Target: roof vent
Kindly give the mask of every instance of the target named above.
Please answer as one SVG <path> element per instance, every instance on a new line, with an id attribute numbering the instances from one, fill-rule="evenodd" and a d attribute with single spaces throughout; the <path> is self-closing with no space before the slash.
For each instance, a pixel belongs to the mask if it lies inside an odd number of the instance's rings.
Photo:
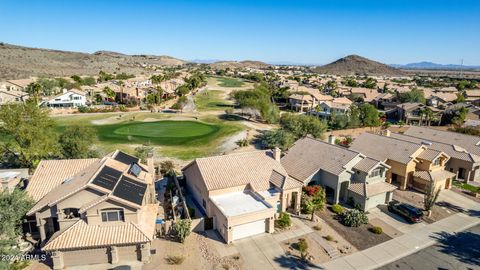
<path id="1" fill-rule="evenodd" d="M 430 146 L 432 145 L 432 142 L 430 141 L 421 141 L 422 146 L 423 145 Z"/>

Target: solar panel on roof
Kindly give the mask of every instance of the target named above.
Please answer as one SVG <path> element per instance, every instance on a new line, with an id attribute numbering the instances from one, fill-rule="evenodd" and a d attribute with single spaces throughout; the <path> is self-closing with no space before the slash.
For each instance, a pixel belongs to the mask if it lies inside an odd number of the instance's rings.
<path id="1" fill-rule="evenodd" d="M 131 174 L 137 177 L 139 176 L 142 170 L 142 169 L 138 164 L 134 163 L 131 166 L 129 171 L 130 173 Z"/>
<path id="2" fill-rule="evenodd" d="M 112 190 L 122 174 L 123 173 L 119 171 L 109 167 L 105 166 L 98 174 L 92 182 L 92 183 L 96 185 L 107 189 Z"/>
<path id="3" fill-rule="evenodd" d="M 113 195 L 120 198 L 131 202 L 140 205 L 142 204 L 143 199 L 147 186 L 145 183 L 141 183 L 130 178 L 124 175 L 123 175 L 118 184 L 113 192 Z"/>
<path id="4" fill-rule="evenodd" d="M 127 154 L 120 151 L 119 151 L 115 157 L 114 159 L 125 164 L 130 165 L 134 163 L 138 163 L 139 159 L 130 155 Z"/>

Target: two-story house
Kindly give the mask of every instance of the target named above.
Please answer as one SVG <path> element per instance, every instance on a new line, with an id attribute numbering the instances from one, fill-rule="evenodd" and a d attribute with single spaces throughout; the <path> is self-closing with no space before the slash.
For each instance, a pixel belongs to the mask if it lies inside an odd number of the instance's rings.
<path id="1" fill-rule="evenodd" d="M 347 202 L 351 199 L 365 210 L 373 208 L 380 204 L 387 204 L 392 198 L 392 191 L 397 187 L 385 182 L 386 171 L 391 167 L 381 161 L 368 157 L 362 153 L 345 148 L 334 144 L 334 138 L 332 135 L 329 139 L 329 143 L 307 137 L 299 140 L 291 147 L 281 161 L 287 172 L 291 177 L 307 185 L 322 185 L 325 189 L 328 201 L 332 203 Z"/>
<path id="2" fill-rule="evenodd" d="M 154 229 L 158 205 L 155 198 L 154 181 L 152 174 L 153 162 L 147 166 L 141 163 L 139 159 L 119 151 L 115 151 L 101 159 L 60 160 L 41 161 L 32 178 L 26 192 L 37 202 L 28 213 L 30 228 L 36 225 L 38 234 L 32 231 L 32 236 L 38 238 L 44 251 L 51 252 L 55 269 L 92 264 L 99 264 L 109 268 L 108 264 L 116 264 L 135 261 L 148 262 L 151 256 L 150 245 L 154 235 Z"/>
<path id="3" fill-rule="evenodd" d="M 427 143 L 417 143 L 400 139 L 392 136 L 388 130 L 386 136 L 369 133 L 363 133 L 355 139 L 350 147 L 350 149 L 364 153 L 373 158 L 382 161 L 390 166 L 387 172 L 386 178 L 387 182 L 398 185 L 401 190 L 405 190 L 408 187 L 414 188 L 420 191 L 425 191 L 430 183 L 439 188 L 445 188 L 447 189 L 451 187 L 452 180 L 455 174 L 445 170 L 445 164 L 451 157 L 442 151 L 431 149 Z"/>
<path id="4" fill-rule="evenodd" d="M 332 114 L 341 115 L 347 115 L 353 102 L 349 100 L 350 99 L 343 97 L 339 97 L 341 98 L 334 98 L 333 100 L 320 102 L 317 107 L 313 110 L 312 109 L 311 114 L 316 115 L 320 117 L 325 119 L 329 119 L 330 118 Z"/>
<path id="5" fill-rule="evenodd" d="M 87 105 L 87 97 L 85 92 L 79 90 L 73 89 L 69 90 L 66 90 L 62 93 L 47 101 L 46 105 L 51 108 L 76 108 Z"/>
<path id="6" fill-rule="evenodd" d="M 298 212 L 300 208 L 301 191 L 303 183 L 290 177 L 280 163 L 280 150 L 276 149 L 272 151 L 260 151 L 248 152 L 202 158 L 198 158 L 182 169 L 188 189 L 201 211 L 206 214 L 205 229 L 216 229 L 227 243 L 243 238 L 262 233 L 272 233 L 274 229 L 274 222 L 280 212 L 287 211 Z"/>
<path id="7" fill-rule="evenodd" d="M 450 158 L 446 164 L 446 169 L 456 174 L 456 178 L 465 181 L 480 181 L 480 137 L 469 135 L 423 127 L 412 126 L 407 129 L 404 134 L 392 134 L 393 136 L 401 138 L 405 140 L 409 140 L 417 142 L 420 140 L 430 145 L 429 148 L 439 150 L 444 152 L 450 156 Z"/>

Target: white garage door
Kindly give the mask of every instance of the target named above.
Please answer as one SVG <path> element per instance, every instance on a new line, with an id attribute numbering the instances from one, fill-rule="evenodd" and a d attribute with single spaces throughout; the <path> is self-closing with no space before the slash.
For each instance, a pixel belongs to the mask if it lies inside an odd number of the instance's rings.
<path id="1" fill-rule="evenodd" d="M 235 240 L 255 235 L 263 233 L 265 233 L 266 229 L 265 219 L 264 219 L 257 221 L 240 225 L 239 225 L 232 227 L 232 236 L 233 240 Z"/>

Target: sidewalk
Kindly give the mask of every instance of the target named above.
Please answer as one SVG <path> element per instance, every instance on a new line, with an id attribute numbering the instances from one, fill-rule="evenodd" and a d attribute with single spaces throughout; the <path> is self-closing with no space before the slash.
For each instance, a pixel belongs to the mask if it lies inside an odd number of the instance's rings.
<path id="1" fill-rule="evenodd" d="M 403 235 L 373 247 L 320 265 L 324 269 L 342 269 L 347 270 L 374 269 L 382 266 L 414 253 L 420 250 L 436 243 L 439 236 L 443 233 L 451 234 L 456 232 L 465 230 L 480 223 L 480 218 L 474 215 L 470 216 L 463 213 L 458 213 L 444 219 L 413 231 L 407 233 Z"/>

